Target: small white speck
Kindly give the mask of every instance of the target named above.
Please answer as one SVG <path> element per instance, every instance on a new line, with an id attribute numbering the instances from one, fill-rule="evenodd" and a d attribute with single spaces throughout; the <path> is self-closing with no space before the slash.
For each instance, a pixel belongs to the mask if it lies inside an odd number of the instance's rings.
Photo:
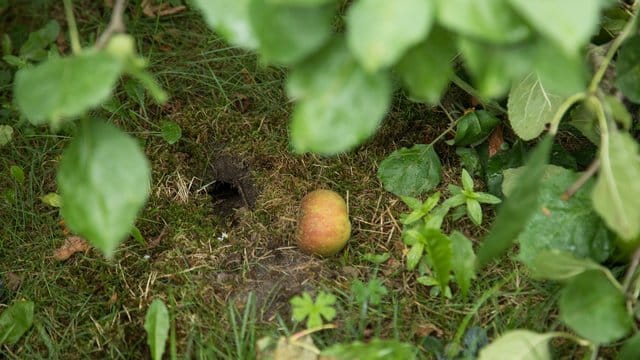
<path id="1" fill-rule="evenodd" d="M 222 232 L 220 236 L 217 237 L 218 242 L 219 241 L 223 241 L 227 239 L 228 239 L 228 234 L 226 232 Z"/>
<path id="2" fill-rule="evenodd" d="M 149 260 L 150 259 L 150 255 L 144 255 L 144 257 L 142 257 L 146 260 Z"/>

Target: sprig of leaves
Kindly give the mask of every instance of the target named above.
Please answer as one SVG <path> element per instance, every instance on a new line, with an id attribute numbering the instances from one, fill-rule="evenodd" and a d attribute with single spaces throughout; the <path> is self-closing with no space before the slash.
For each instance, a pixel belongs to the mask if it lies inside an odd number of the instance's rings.
<path id="1" fill-rule="evenodd" d="M 318 293 L 315 302 L 314 302 L 309 293 L 305 292 L 300 296 L 296 296 L 291 299 L 290 303 L 292 306 L 293 319 L 300 322 L 306 318 L 307 320 L 306 325 L 308 329 L 319 327 L 323 325 L 323 319 L 327 321 L 331 321 L 336 317 L 336 312 L 334 305 L 336 301 L 336 297 L 332 294 L 322 291 Z"/>

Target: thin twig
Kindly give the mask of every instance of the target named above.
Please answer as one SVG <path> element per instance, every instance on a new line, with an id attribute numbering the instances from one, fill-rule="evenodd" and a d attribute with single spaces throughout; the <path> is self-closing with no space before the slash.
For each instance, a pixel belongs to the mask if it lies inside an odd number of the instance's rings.
<path id="1" fill-rule="evenodd" d="M 79 40 L 79 35 L 76 23 L 72 5 L 71 0 L 63 0 L 64 5 L 65 15 L 69 29 L 69 33 L 71 45 L 72 53 L 76 55 L 81 52 L 81 46 Z"/>
<path id="2" fill-rule="evenodd" d="M 638 248 L 634 253 L 631 260 L 629 267 L 627 270 L 623 283 L 623 289 L 626 294 L 628 291 L 633 279 L 635 273 L 637 269 L 640 264 L 640 248 Z"/>
<path id="3" fill-rule="evenodd" d="M 600 164 L 600 159 L 595 159 L 589 166 L 575 182 L 565 190 L 561 197 L 562 201 L 567 201 L 596 173 L 599 168 Z"/>
<path id="4" fill-rule="evenodd" d="M 103 48 L 108 42 L 114 33 L 120 33 L 126 30 L 123 19 L 123 15 L 125 10 L 126 0 L 116 0 L 113 8 L 113 12 L 109 23 L 106 29 L 100 36 L 96 42 L 95 45 L 96 48 Z"/>
<path id="5" fill-rule="evenodd" d="M 486 108 L 495 110 L 503 114 L 507 114 L 507 110 L 498 103 L 494 101 L 487 99 L 483 96 L 474 88 L 461 78 L 458 75 L 454 74 L 451 80 L 454 84 L 464 91 L 470 95 L 474 97 Z"/>

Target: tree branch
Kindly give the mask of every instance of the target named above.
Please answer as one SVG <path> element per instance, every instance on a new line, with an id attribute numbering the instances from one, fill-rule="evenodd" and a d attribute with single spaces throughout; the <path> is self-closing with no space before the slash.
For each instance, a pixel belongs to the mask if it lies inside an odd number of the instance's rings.
<path id="1" fill-rule="evenodd" d="M 123 19 L 123 15 L 125 10 L 126 0 L 116 0 L 113 9 L 112 15 L 109 23 L 107 27 L 97 40 L 95 44 L 95 48 L 104 48 L 114 33 L 120 33 L 126 30 Z"/>

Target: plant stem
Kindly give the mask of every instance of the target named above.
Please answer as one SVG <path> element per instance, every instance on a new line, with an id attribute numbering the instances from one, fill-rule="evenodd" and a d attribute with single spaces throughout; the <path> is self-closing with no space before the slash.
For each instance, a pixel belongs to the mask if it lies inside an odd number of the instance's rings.
<path id="1" fill-rule="evenodd" d="M 560 121 L 564 115 L 568 110 L 568 109 L 576 103 L 586 98 L 586 93 L 580 92 L 569 97 L 561 104 L 551 121 L 550 126 L 549 133 L 554 136 L 557 134 Z"/>
<path id="2" fill-rule="evenodd" d="M 629 267 L 627 270 L 623 283 L 623 289 L 626 294 L 630 289 L 634 275 L 640 264 L 640 247 L 634 253 L 631 260 Z"/>
<path id="3" fill-rule="evenodd" d="M 568 187 L 562 195 L 561 198 L 563 201 L 567 201 L 596 173 L 600 165 L 600 160 L 596 158 L 582 174 L 570 187 Z"/>
<path id="4" fill-rule="evenodd" d="M 123 16 L 125 9 L 126 0 L 116 0 L 113 9 L 112 15 L 109 23 L 107 27 L 97 40 L 94 46 L 98 48 L 103 48 L 108 42 L 114 33 L 123 32 L 126 30 L 123 19 Z"/>
<path id="5" fill-rule="evenodd" d="M 65 16 L 68 24 L 72 52 L 75 56 L 81 52 L 81 48 L 79 40 L 79 34 L 76 23 L 72 5 L 71 0 L 63 0 L 65 12 Z"/>
<path id="6" fill-rule="evenodd" d="M 459 117 L 459 118 L 454 120 L 446 109 L 440 103 L 439 107 L 443 110 L 450 121 L 451 123 L 449 127 L 431 142 L 427 145 L 432 146 L 440 140 L 448 133 L 452 131 L 457 125 L 458 123 L 462 118 L 463 117 Z"/>
<path id="7" fill-rule="evenodd" d="M 462 79 L 456 74 L 453 74 L 452 78 L 452 82 L 461 89 L 470 95 L 478 99 L 481 104 L 486 108 L 496 110 L 503 114 L 507 114 L 507 109 L 506 109 L 496 102 L 487 99 L 480 94 L 469 84 Z"/>
<path id="8" fill-rule="evenodd" d="M 616 53 L 619 48 L 628 37 L 633 33 L 636 28 L 637 15 L 633 14 L 631 20 L 627 22 L 621 33 L 615 38 L 608 50 L 603 60 L 592 79 L 589 86 L 588 90 L 591 94 L 595 93 L 597 89 L 599 84 L 602 80 L 605 74 L 608 67 Z"/>

